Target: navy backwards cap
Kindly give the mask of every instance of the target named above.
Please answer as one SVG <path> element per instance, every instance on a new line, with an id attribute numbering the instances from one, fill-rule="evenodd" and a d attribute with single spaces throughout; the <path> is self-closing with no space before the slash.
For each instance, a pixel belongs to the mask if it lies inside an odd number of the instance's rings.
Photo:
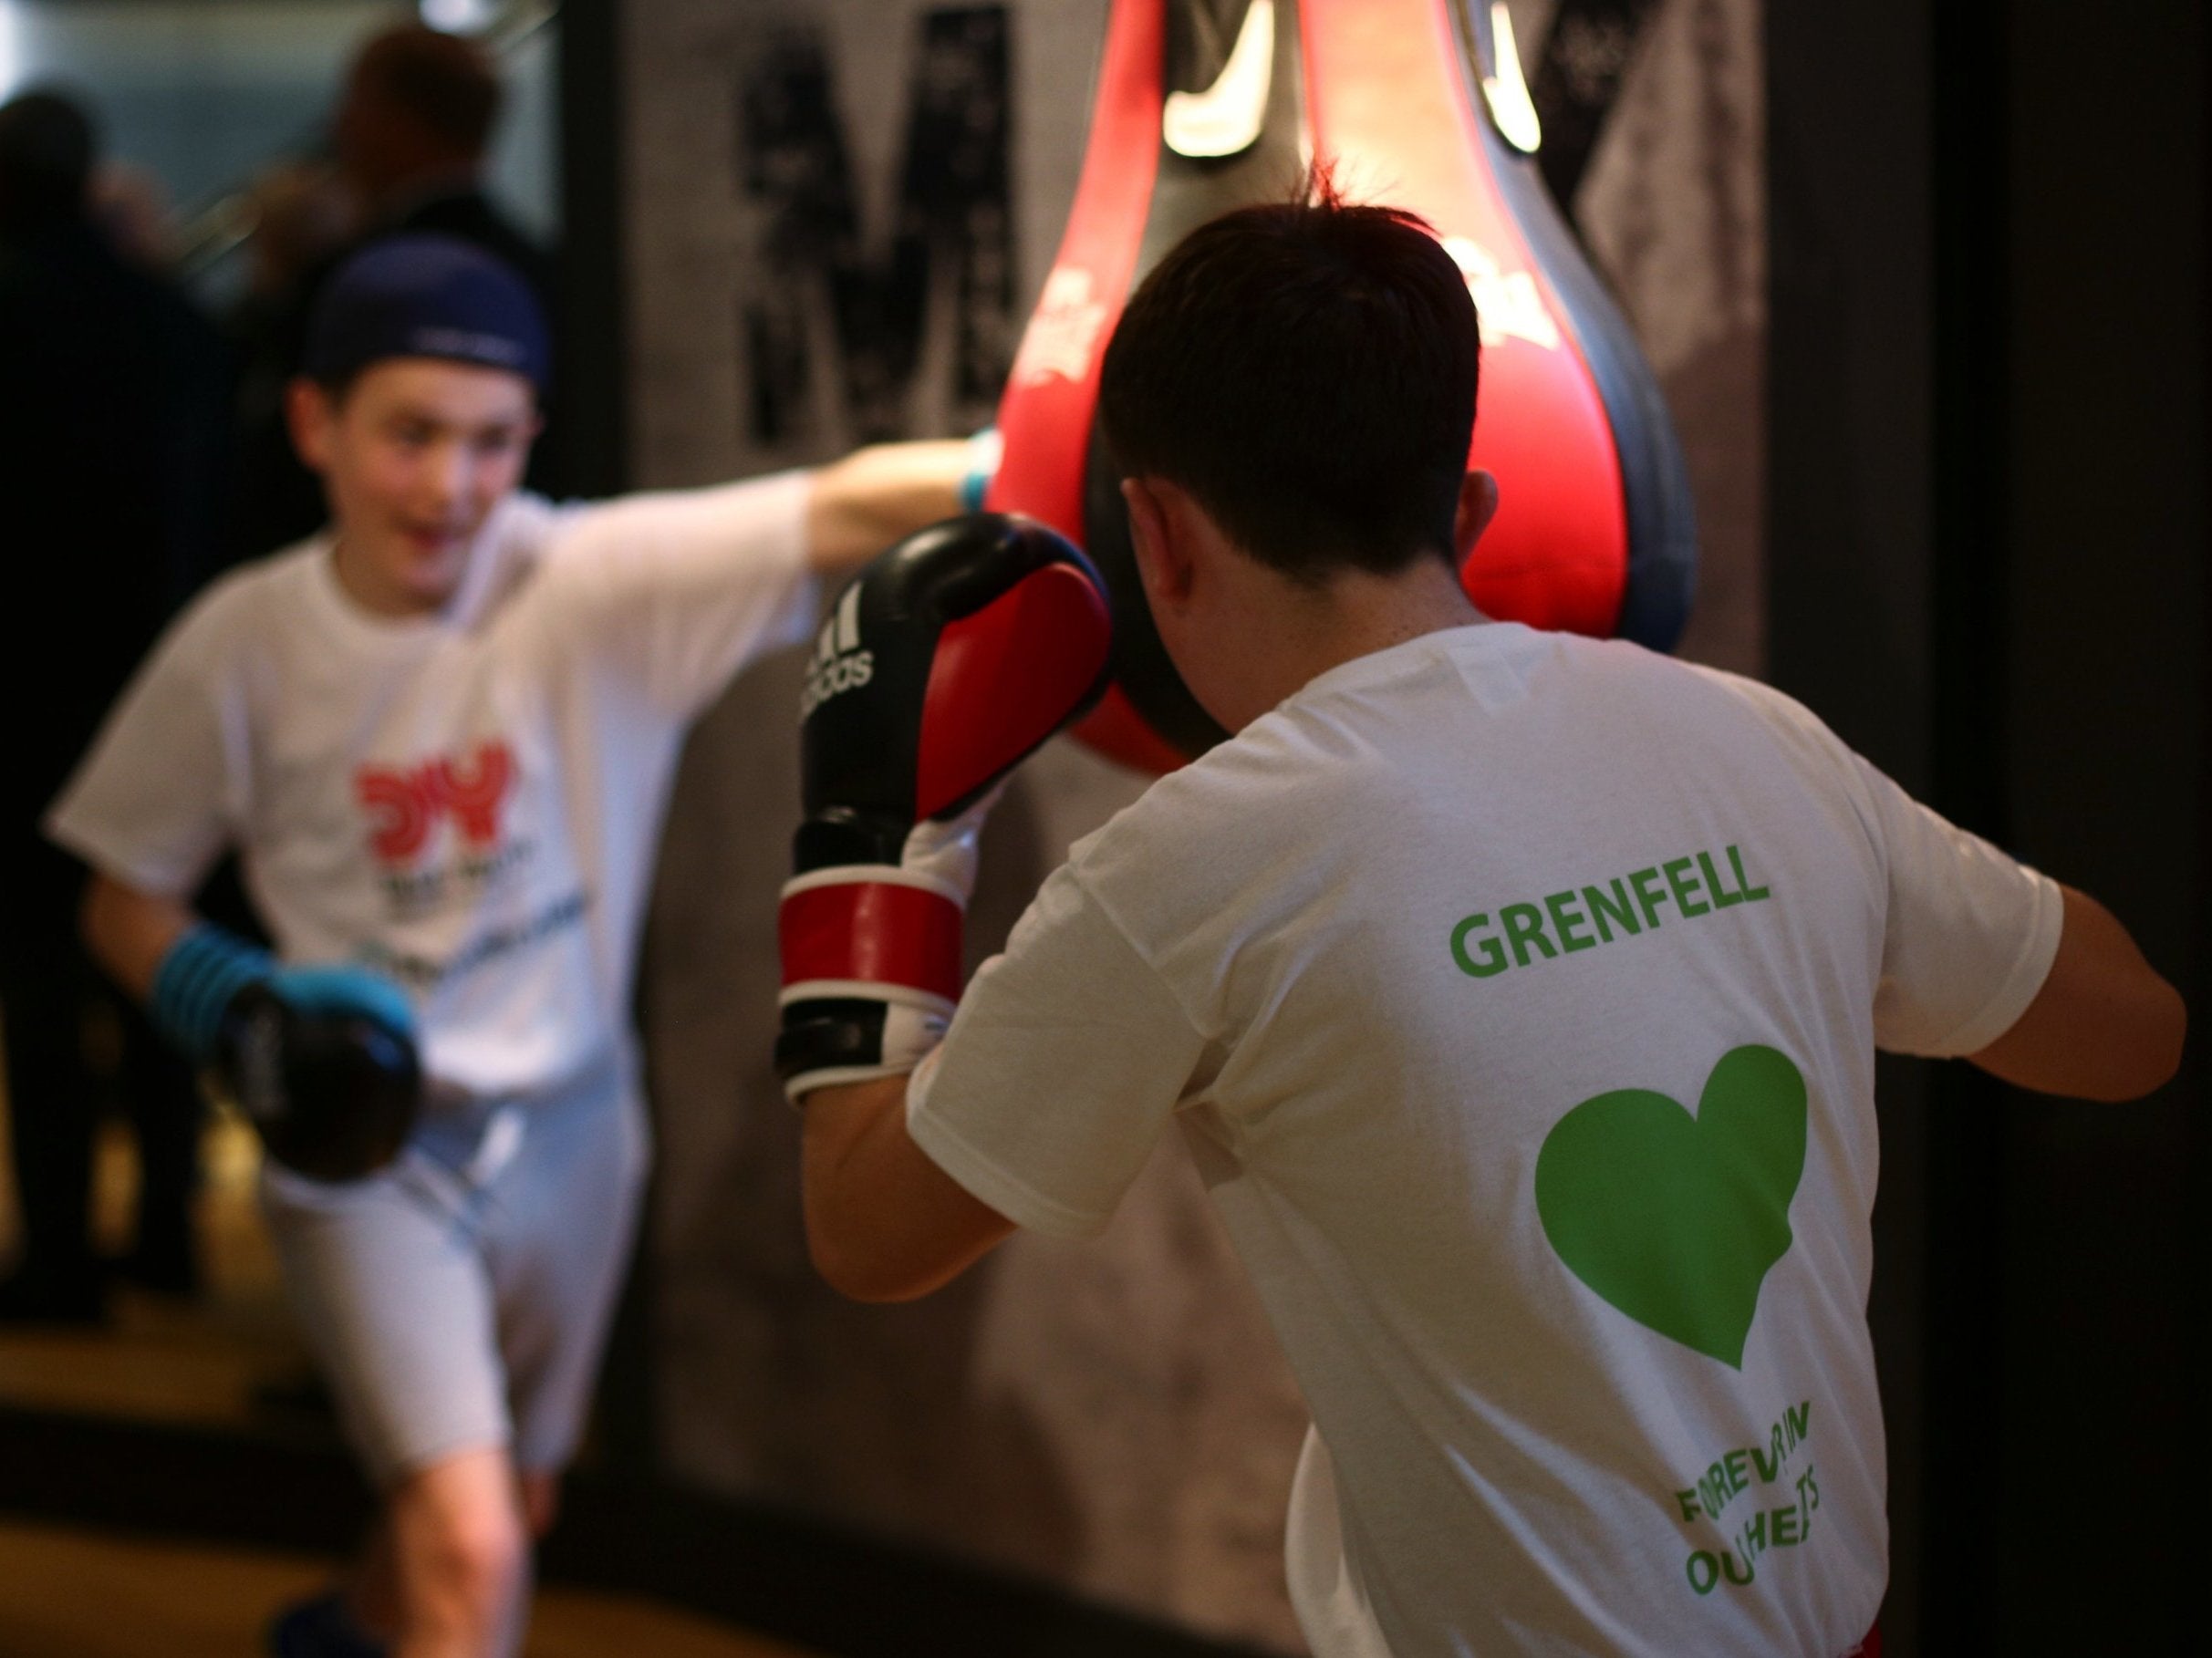
<path id="1" fill-rule="evenodd" d="M 524 281 L 506 264 L 471 243 L 441 234 L 408 233 L 378 240 L 350 256 L 326 284 L 311 316 L 302 368 L 307 376 L 326 383 L 341 382 L 372 363 L 399 357 L 428 357 L 510 371 L 525 377 L 543 394 L 550 378 L 550 348 L 541 307 Z"/>

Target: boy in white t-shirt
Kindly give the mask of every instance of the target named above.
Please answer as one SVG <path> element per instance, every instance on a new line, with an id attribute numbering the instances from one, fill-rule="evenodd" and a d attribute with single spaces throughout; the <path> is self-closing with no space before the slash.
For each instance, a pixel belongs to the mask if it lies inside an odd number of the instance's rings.
<path id="1" fill-rule="evenodd" d="M 841 575 L 908 530 L 955 513 L 973 487 L 970 447 L 948 441 L 867 449 L 834 465 L 730 486 L 564 506 L 517 492 L 547 368 L 544 321 L 514 273 L 453 238 L 407 235 L 375 244 L 341 267 L 317 306 L 304 378 L 290 390 L 295 440 L 327 485 L 332 524 L 322 535 L 230 575 L 191 607 L 151 653 L 48 820 L 51 834 L 93 866 L 86 933 L 97 957 L 197 1059 L 219 1050 L 246 991 L 298 1017 L 346 1016 L 418 1048 L 428 1099 L 403 1153 L 372 1177 L 330 1183 L 265 1160 L 263 1200 L 294 1305 L 387 1510 L 350 1587 L 280 1620 L 271 1637 L 278 1653 L 510 1653 L 524 1623 L 530 1539 L 551 1521 L 557 1473 L 573 1452 L 630 1241 L 647 1151 L 629 1009 L 636 940 L 669 783 L 685 728 L 748 659 L 812 627 L 819 576 Z M 191 914 L 188 897 L 223 848 L 233 845 L 277 948 L 272 959 Z"/>
<path id="2" fill-rule="evenodd" d="M 1288 1583 L 1303 1626 L 1324 1658 L 1516 1652 L 1830 1657 L 1872 1648 L 1887 1572 L 1883 1432 L 1865 1313 L 1876 1169 L 1875 1050 L 1963 1056 L 2022 1086 L 2111 1101 L 2147 1093 L 2176 1064 L 2184 1011 L 2110 914 L 1918 806 L 1787 697 L 1748 680 L 1609 643 L 1484 621 L 1454 577 L 1498 503 L 1492 480 L 1466 470 L 1478 369 L 1478 323 L 1460 274 L 1418 220 L 1320 201 L 1233 212 L 1187 238 L 1132 298 L 1105 361 L 1101 404 L 1158 631 L 1198 699 L 1233 736 L 1080 843 L 963 998 L 939 1048 L 910 1020 L 857 1065 L 786 1068 L 805 1109 L 806 1212 L 815 1261 L 858 1298 L 903 1300 L 942 1284 L 1020 1225 L 1074 1238 L 1096 1233 L 1169 1123 L 1179 1129 L 1269 1311 L 1314 1416 L 1288 1518 Z M 896 982 L 878 988 L 889 1013 L 923 1003 Z M 900 958 L 875 938 L 845 951 L 855 961 Z M 819 1029 L 846 1002 L 798 1008 Z"/>

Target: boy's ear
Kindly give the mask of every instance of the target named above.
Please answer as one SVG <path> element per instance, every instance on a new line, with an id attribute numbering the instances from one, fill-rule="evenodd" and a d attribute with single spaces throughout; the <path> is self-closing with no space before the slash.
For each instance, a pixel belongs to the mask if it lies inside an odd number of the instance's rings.
<path id="1" fill-rule="evenodd" d="M 1462 480 L 1455 518 L 1454 543 L 1455 565 L 1463 568 L 1482 534 L 1494 517 L 1499 503 L 1499 487 L 1493 475 L 1478 468 L 1468 472 Z"/>
<path id="2" fill-rule="evenodd" d="M 1178 504 L 1174 486 L 1142 478 L 1125 478 L 1121 485 L 1132 545 L 1140 582 L 1148 599 L 1156 604 L 1176 604 L 1189 597 L 1192 573 L 1189 553 L 1176 522 Z"/>
<path id="3" fill-rule="evenodd" d="M 338 409 L 327 389 L 306 377 L 296 377 L 286 389 L 286 415 L 291 440 L 304 465 L 319 473 L 328 470 L 331 437 Z"/>

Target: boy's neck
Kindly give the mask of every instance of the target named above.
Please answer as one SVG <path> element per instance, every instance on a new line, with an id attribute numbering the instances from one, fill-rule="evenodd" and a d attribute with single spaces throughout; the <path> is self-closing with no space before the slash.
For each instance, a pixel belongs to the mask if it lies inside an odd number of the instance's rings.
<path id="1" fill-rule="evenodd" d="M 361 554 L 357 544 L 349 544 L 342 531 L 333 529 L 330 559 L 338 585 L 348 601 L 361 610 L 382 620 L 410 620 L 434 616 L 442 610 L 452 598 L 452 591 L 432 597 L 389 581 L 377 568 L 373 560 Z"/>
<path id="2" fill-rule="evenodd" d="M 1251 682 L 1255 718 L 1337 667 L 1427 635 L 1488 620 L 1469 598 L 1451 567 L 1441 558 L 1423 556 L 1404 570 L 1386 575 L 1355 570 L 1342 571 L 1319 590 L 1301 588 L 1274 577 L 1264 633 L 1272 642 L 1255 664 L 1259 670 Z"/>
<path id="3" fill-rule="evenodd" d="M 1314 650 L 1317 660 L 1326 661 L 1308 679 L 1338 665 L 1435 632 L 1487 620 L 1469 598 L 1455 571 L 1440 557 L 1423 556 L 1403 571 L 1386 576 L 1355 570 L 1341 573 L 1330 585 L 1327 607 L 1315 633 Z"/>

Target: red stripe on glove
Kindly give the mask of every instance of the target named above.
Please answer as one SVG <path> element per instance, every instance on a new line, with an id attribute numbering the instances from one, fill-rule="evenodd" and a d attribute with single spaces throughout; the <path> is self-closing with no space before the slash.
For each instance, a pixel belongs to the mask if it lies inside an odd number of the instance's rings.
<path id="1" fill-rule="evenodd" d="M 1100 676 L 1111 646 L 1111 625 L 1106 598 L 1089 575 L 1072 565 L 1059 564 L 1033 571 L 974 613 L 946 624 L 940 632 L 924 699 L 917 764 L 916 816 L 934 817 L 1004 772 L 1050 735 Z"/>
<path id="2" fill-rule="evenodd" d="M 809 887 L 784 897 L 778 916 L 784 986 L 813 980 L 841 980 L 897 986 L 921 990 L 953 1001 L 960 993 L 962 964 L 962 910 L 951 898 L 920 887 L 857 879 L 854 882 Z"/>

